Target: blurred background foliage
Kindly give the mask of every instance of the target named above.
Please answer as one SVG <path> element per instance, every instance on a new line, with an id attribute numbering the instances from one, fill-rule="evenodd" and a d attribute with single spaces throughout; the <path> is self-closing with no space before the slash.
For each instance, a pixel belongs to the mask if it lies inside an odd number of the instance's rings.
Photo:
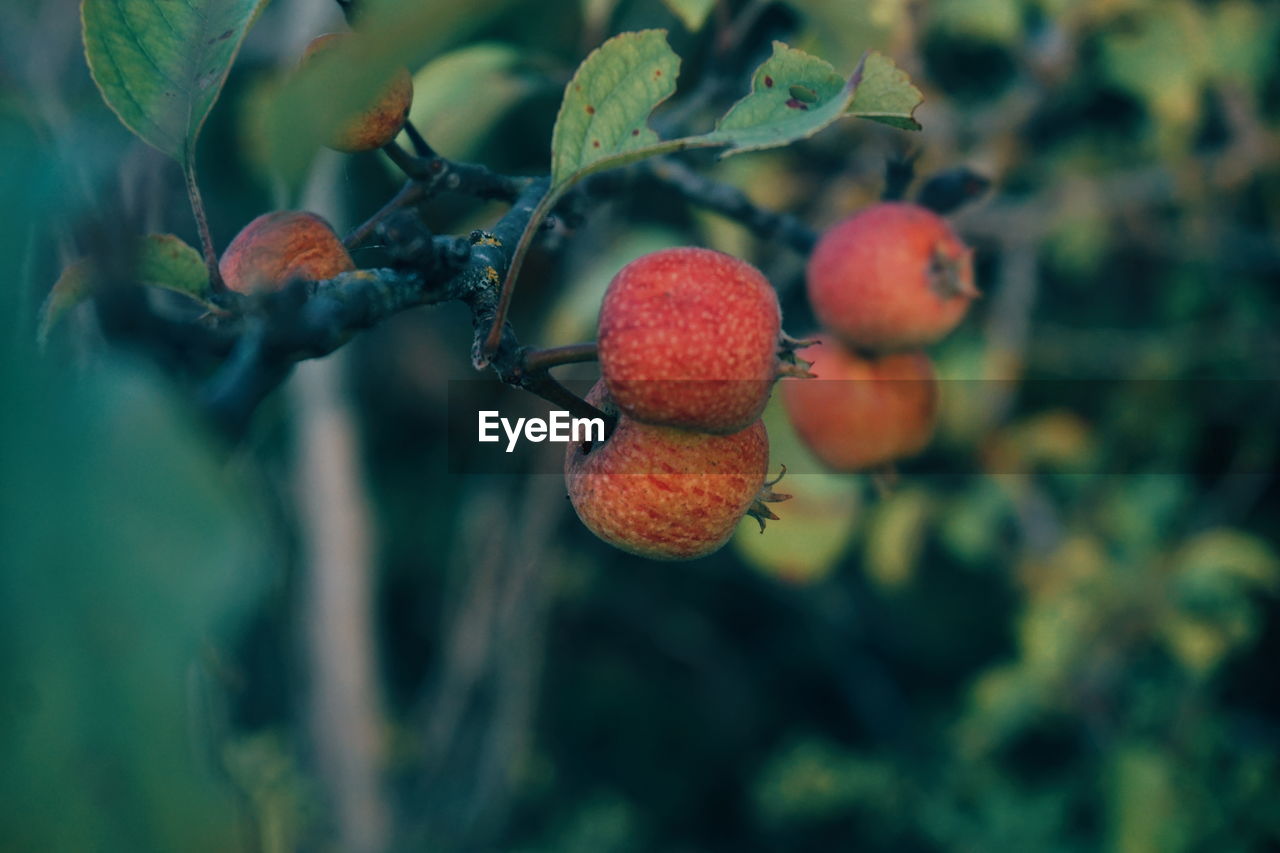
<path id="1" fill-rule="evenodd" d="M 542 173 L 560 89 L 584 54 L 614 31 L 663 26 L 684 62 L 679 93 L 710 91 L 709 103 L 660 111 L 707 127 L 776 38 L 819 54 L 847 73 L 869 46 L 888 52 L 926 94 L 919 135 L 852 121 L 787 150 L 689 163 L 821 228 L 880 196 L 886 162 L 910 160 L 922 176 L 964 164 L 992 178 L 993 192 L 954 218 L 977 252 L 982 298 L 961 330 L 936 349 L 945 407 L 935 444 L 892 483 L 808 473 L 783 481 L 795 497 L 763 537 L 746 524 L 729 548 L 696 564 L 657 565 L 608 549 L 574 520 L 557 475 L 451 476 L 446 432 L 448 381 L 470 378 L 468 316 L 456 305 L 405 314 L 298 374 L 263 409 L 247 442 L 230 448 L 201 422 L 190 390 L 209 364 L 157 364 L 145 347 L 110 346 L 126 317 L 102 303 L 75 311 L 42 355 L 33 346 L 34 313 L 61 266 L 103 240 L 154 229 L 196 240 L 177 170 L 130 137 L 103 105 L 86 73 L 73 0 L 15 0 L 0 7 L 0 253 L 9 275 L 0 291 L 0 848 L 16 850 L 518 850 L 1254 851 L 1280 849 L 1280 562 L 1276 371 L 1280 356 L 1280 8 L 1267 0 L 718 0 L 438 3 L 441 19 L 466 22 L 424 37 L 413 118 L 443 154 L 514 173 Z M 753 260 L 781 288 L 788 331 L 809 332 L 799 258 L 638 179 L 531 258 L 513 318 L 524 340 L 552 345 L 590 338 L 604 284 L 628 260 L 663 245 L 706 244 Z M 349 228 L 378 208 L 399 182 L 379 155 L 321 156 L 300 196 L 263 177 L 251 130 L 265 91 L 315 34 L 342 26 L 337 6 L 316 0 L 275 0 L 252 31 L 197 152 L 217 245 L 269 207 L 302 204 Z M 421 214 L 441 234 L 488 224 L 502 207 L 443 196 Z M 782 416 L 769 412 L 774 463 L 814 471 Z M 512 415 L 541 405 L 494 389 Z"/>

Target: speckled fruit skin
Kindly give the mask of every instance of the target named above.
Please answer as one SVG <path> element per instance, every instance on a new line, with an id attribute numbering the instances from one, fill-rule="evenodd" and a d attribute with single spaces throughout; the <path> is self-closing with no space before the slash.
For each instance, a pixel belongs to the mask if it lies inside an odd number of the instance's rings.
<path id="1" fill-rule="evenodd" d="M 599 324 L 599 358 L 603 376 L 619 408 L 638 421 L 720 434 L 739 432 L 761 415 L 777 374 L 781 316 L 775 291 L 764 276 L 750 264 L 716 251 L 700 248 L 676 248 L 654 252 L 630 262 L 612 279 L 603 301 Z"/>
<path id="2" fill-rule="evenodd" d="M 407 119 L 413 99 L 412 77 L 407 68 L 399 68 L 374 103 L 341 127 L 328 142 L 328 146 L 342 152 L 352 153 L 373 150 L 389 144 L 399 134 Z M 328 33 L 313 39 L 306 48 L 302 62 L 343 40 L 357 37 L 355 33 Z"/>
<path id="3" fill-rule="evenodd" d="M 977 292 L 973 282 L 971 252 L 941 217 L 923 207 L 905 203 L 881 203 L 866 209 L 826 231 L 811 254 L 806 271 L 809 300 L 820 323 L 849 344 L 865 351 L 886 352 L 917 349 L 938 341 L 960 322 Z"/>
<path id="4" fill-rule="evenodd" d="M 815 379 L 783 381 L 780 391 L 783 404 L 798 435 L 822 462 L 837 472 L 863 471 L 917 454 L 925 448 L 932 437 L 937 411 L 938 388 L 931 361 L 922 351 L 873 356 L 855 354 L 830 335 L 822 335 L 818 344 L 804 351 Z"/>
<path id="5" fill-rule="evenodd" d="M 322 218 L 312 213 L 297 211 L 276 211 L 256 217 L 242 229 L 224 251 L 219 263 L 219 269 L 224 282 L 230 289 L 243 293 L 280 289 L 292 279 L 323 280 L 355 269 L 352 259 L 331 226 Z"/>
<path id="6" fill-rule="evenodd" d="M 570 443 L 566 449 L 565 476 L 570 500 L 583 523 L 601 539 L 625 551 L 656 560 L 685 560 L 704 556 L 722 548 L 761 491 L 768 462 L 768 438 L 763 422 L 758 420 L 733 435 L 714 435 L 640 423 L 622 414 L 616 428 L 604 443 L 585 448 L 582 442 Z M 602 382 L 598 382 L 585 399 L 610 414 L 619 413 Z"/>

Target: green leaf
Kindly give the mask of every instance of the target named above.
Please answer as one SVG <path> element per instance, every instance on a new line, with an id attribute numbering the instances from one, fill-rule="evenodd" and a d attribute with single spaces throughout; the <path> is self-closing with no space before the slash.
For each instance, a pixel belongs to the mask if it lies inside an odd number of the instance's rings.
<path id="1" fill-rule="evenodd" d="M 617 34 L 592 52 L 579 67 L 566 88 L 553 133 L 551 175 L 553 188 L 568 184 L 600 161 L 613 160 L 620 164 L 627 159 L 624 155 L 635 154 L 658 143 L 660 138 L 647 124 L 648 117 L 655 107 L 673 94 L 681 60 L 669 47 L 664 29 Z"/>
<path id="2" fill-rule="evenodd" d="M 755 70 L 750 93 L 736 103 L 718 123 L 715 131 L 709 136 L 732 148 L 727 154 L 776 147 L 814 134 L 840 117 L 852 101 L 860 76 L 860 69 L 846 82 L 829 63 L 775 40 L 772 56 Z M 792 89 L 805 93 L 805 99 L 795 97 Z"/>
<path id="3" fill-rule="evenodd" d="M 873 50 L 865 58 L 862 69 L 862 77 L 848 112 L 853 115 L 883 123 L 900 129 L 919 130 L 921 126 L 914 118 L 914 111 L 923 102 L 923 96 L 919 89 L 912 84 L 907 74 L 896 66 L 891 59 Z"/>
<path id="4" fill-rule="evenodd" d="M 154 234 L 140 237 L 134 251 L 134 278 L 138 283 L 182 293 L 211 308 L 208 270 L 199 252 L 175 236 L 166 234 Z M 90 296 L 95 282 L 95 273 L 88 259 L 82 259 L 69 265 L 52 288 L 41 312 L 39 340 L 45 340 L 50 330 L 67 311 Z"/>
<path id="5" fill-rule="evenodd" d="M 875 52 L 867 53 L 848 81 L 840 77 L 828 62 L 776 41 L 773 55 L 754 71 L 751 92 L 733 106 L 717 125 L 716 130 L 702 138 L 731 148 L 724 155 L 777 147 L 811 136 L 845 115 L 864 117 L 906 129 L 919 129 L 911 114 L 922 99 L 920 93 L 890 60 Z"/>
<path id="6" fill-rule="evenodd" d="M 189 163 L 199 131 L 218 97 L 243 38 L 267 0 L 84 0 L 82 7 L 83 40 L 90 71 L 106 103 L 133 133 L 185 166 Z"/>
<path id="7" fill-rule="evenodd" d="M 663 0 L 664 5 L 675 15 L 690 32 L 696 32 L 700 31 L 715 4 L 715 0 Z"/>

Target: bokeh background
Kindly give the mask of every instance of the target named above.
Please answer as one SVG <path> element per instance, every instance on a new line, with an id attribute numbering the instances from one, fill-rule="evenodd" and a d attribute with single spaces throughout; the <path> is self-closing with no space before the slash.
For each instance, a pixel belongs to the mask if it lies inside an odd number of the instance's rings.
<path id="1" fill-rule="evenodd" d="M 409 312 L 298 371 L 262 408 L 245 440 L 230 445 L 203 420 L 195 392 L 212 365 L 159 359 L 127 317 L 89 304 L 70 315 L 41 354 L 34 345 L 35 313 L 59 270 L 112 222 L 196 239 L 177 168 L 130 136 L 104 106 L 87 74 L 72 0 L 6 0 L 0 13 L 0 481 L 0 849 L 19 851 L 376 850 L 507 851 L 1280 851 L 1280 481 L 1276 480 L 1280 298 L 1280 6 L 1267 0 L 708 0 L 707 4 L 630 0 L 492 2 L 418 69 L 414 120 L 441 153 L 519 175 L 543 172 L 560 89 L 586 52 L 613 32 L 661 25 L 684 60 L 680 92 L 712 93 L 702 105 L 677 98 L 656 119 L 709 127 L 777 38 L 820 55 L 847 74 L 869 46 L 891 55 L 925 93 L 919 134 L 848 121 L 787 150 L 684 162 L 820 229 L 881 197 L 887 165 L 910 162 L 921 178 L 964 166 L 990 178 L 992 189 L 952 218 L 976 251 L 981 298 L 962 327 L 932 352 L 944 379 L 942 423 L 927 454 L 900 466 L 897 483 L 806 473 L 783 482 L 795 496 L 763 536 L 748 524 L 720 554 L 690 564 L 656 564 L 601 544 L 574 518 L 552 458 L 503 474 L 451 474 L 468 449 L 447 441 L 449 381 L 471 380 L 469 316 L 456 304 Z M 809 332 L 800 257 L 637 177 L 602 199 L 584 224 L 533 254 L 513 322 L 526 343 L 591 340 L 602 288 L 624 262 L 663 245 L 708 244 L 756 262 L 782 291 L 788 331 Z M 300 199 L 290 199 L 258 170 L 246 134 L 256 95 L 316 34 L 343 26 L 337 5 L 316 0 L 274 0 L 253 30 L 200 143 L 200 171 L 218 245 L 259 212 L 294 202 L 349 228 L 380 207 L 400 180 L 379 154 L 322 157 Z M 444 195 L 421 213 L 435 231 L 466 234 L 503 210 Z M 783 418 L 769 412 L 774 462 L 807 469 Z M 505 415 L 546 409 L 492 382 Z M 672 12 L 712 10 L 695 33 Z"/>

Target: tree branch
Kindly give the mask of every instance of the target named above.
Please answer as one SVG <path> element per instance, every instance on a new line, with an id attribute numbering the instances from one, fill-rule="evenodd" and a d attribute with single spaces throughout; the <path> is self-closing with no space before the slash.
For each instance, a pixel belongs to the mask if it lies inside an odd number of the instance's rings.
<path id="1" fill-rule="evenodd" d="M 817 241 L 817 234 L 796 217 L 758 207 L 737 187 L 718 182 L 696 172 L 677 160 L 669 158 L 656 158 L 645 163 L 649 173 L 660 182 L 677 191 L 689 202 L 716 212 L 738 222 L 761 239 L 777 241 L 803 255 L 810 254 Z"/>

